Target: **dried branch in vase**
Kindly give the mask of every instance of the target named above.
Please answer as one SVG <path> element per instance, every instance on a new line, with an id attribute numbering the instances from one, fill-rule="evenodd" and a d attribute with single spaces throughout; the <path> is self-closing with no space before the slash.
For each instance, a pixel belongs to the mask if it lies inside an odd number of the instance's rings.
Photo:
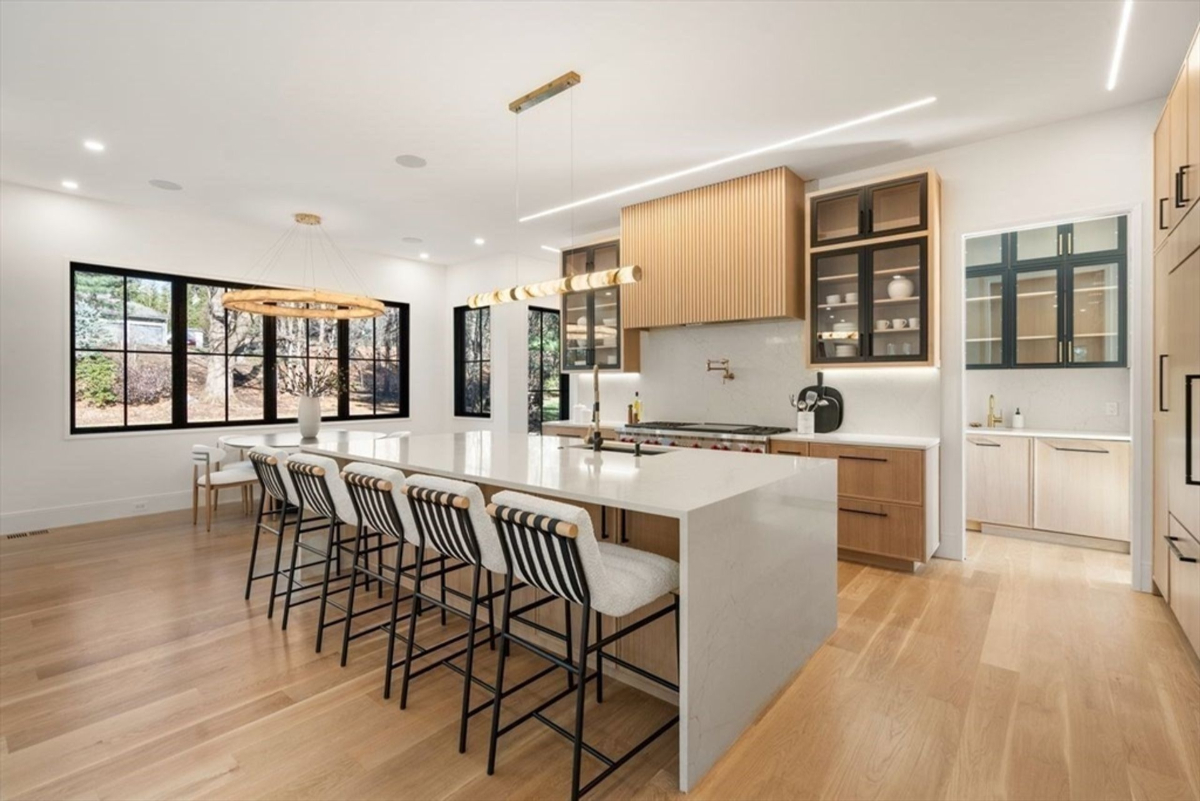
<path id="1" fill-rule="evenodd" d="M 322 359 L 310 360 L 281 360 L 278 365 L 277 376 L 278 388 L 281 394 L 315 397 L 338 395 L 345 382 L 345 377 L 337 368 L 336 362 Z"/>

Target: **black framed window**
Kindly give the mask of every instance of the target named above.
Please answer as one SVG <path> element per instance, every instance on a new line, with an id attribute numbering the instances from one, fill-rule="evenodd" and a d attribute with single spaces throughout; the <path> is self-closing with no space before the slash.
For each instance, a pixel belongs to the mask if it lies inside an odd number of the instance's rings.
<path id="1" fill-rule="evenodd" d="M 354 332 L 370 331 L 370 348 L 352 359 L 347 345 L 352 339 L 348 321 L 276 318 L 226 310 L 221 303 L 221 294 L 239 284 L 79 263 L 71 263 L 71 432 L 80 434 L 132 430 L 263 424 L 295 419 L 298 407 L 296 375 L 331 374 L 342 377 L 322 405 L 327 418 L 404 417 L 408 415 L 408 304 L 387 302 L 384 316 L 360 322 Z M 357 388 L 347 380 L 359 360 L 370 364 L 369 401 L 364 406 L 361 381 Z"/>
<path id="2" fill-rule="evenodd" d="M 561 339 L 560 314 L 558 310 L 531 307 L 528 311 L 528 428 L 530 433 L 541 433 L 543 421 L 565 419 L 569 405 L 568 382 L 561 369 L 560 352 Z"/>
<path id="3" fill-rule="evenodd" d="M 468 305 L 454 308 L 454 321 L 455 415 L 466 417 L 490 417 L 490 309 L 486 307 L 472 309 Z"/>

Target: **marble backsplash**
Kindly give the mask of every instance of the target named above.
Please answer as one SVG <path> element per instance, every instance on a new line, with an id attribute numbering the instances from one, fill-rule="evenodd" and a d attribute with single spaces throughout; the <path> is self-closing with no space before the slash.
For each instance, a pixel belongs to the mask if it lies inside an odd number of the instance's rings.
<path id="1" fill-rule="evenodd" d="M 1125 368 L 1090 368 L 1082 369 L 971 370 L 967 372 L 965 380 L 965 411 L 968 422 L 985 423 L 989 395 L 995 395 L 997 406 L 1002 412 L 1005 427 L 1011 426 L 1012 413 L 1020 407 L 1026 428 L 1102 432 L 1130 432 L 1130 370 Z M 1105 406 L 1111 403 L 1116 403 L 1116 415 L 1107 415 Z"/>
<path id="2" fill-rule="evenodd" d="M 600 377 L 602 414 L 604 420 L 622 420 L 635 391 L 640 392 L 644 407 L 644 419 L 750 423 L 795 427 L 795 415 L 787 396 L 817 382 L 815 373 L 804 366 L 804 349 L 807 345 L 804 322 L 791 320 L 721 324 L 658 329 L 643 333 L 641 374 L 604 374 Z M 843 368 L 825 371 L 825 381 L 842 392 L 846 405 L 843 432 L 940 436 L 940 372 L 933 368 Z M 578 376 L 573 387 L 573 403 L 590 403 L 592 388 L 591 376 Z M 736 379 L 722 383 L 720 372 L 706 372 L 706 360 L 728 358 Z"/>

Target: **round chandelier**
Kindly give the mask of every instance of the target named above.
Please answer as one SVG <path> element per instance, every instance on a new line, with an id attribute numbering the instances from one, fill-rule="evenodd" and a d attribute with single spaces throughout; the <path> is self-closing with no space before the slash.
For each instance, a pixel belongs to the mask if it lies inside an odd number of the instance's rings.
<path id="1" fill-rule="evenodd" d="M 315 284 L 317 270 L 313 253 L 321 254 L 330 273 L 335 273 L 340 265 L 361 288 L 362 282 L 351 264 L 321 226 L 321 216 L 309 213 L 298 213 L 294 215 L 295 223 L 249 272 L 261 276 L 270 272 L 292 240 L 299 236 L 305 239 L 305 277 L 311 281 L 310 288 L 296 289 L 265 287 L 232 290 L 222 294 L 222 304 L 227 309 L 270 316 L 315 319 L 353 319 L 377 317 L 384 313 L 385 304 L 364 294 L 353 294 L 317 288 Z"/>

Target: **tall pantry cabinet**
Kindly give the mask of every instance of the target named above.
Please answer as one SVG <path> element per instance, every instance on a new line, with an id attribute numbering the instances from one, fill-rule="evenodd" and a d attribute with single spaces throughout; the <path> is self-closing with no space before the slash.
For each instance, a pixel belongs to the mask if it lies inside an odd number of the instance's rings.
<path id="1" fill-rule="evenodd" d="M 1200 192 L 1200 33 L 1198 29 L 1167 102 L 1154 137 L 1155 240 L 1154 277 L 1155 402 L 1154 413 L 1154 525 L 1153 580 L 1170 607 L 1192 647 L 1200 656 L 1200 204 L 1196 203 Z"/>

